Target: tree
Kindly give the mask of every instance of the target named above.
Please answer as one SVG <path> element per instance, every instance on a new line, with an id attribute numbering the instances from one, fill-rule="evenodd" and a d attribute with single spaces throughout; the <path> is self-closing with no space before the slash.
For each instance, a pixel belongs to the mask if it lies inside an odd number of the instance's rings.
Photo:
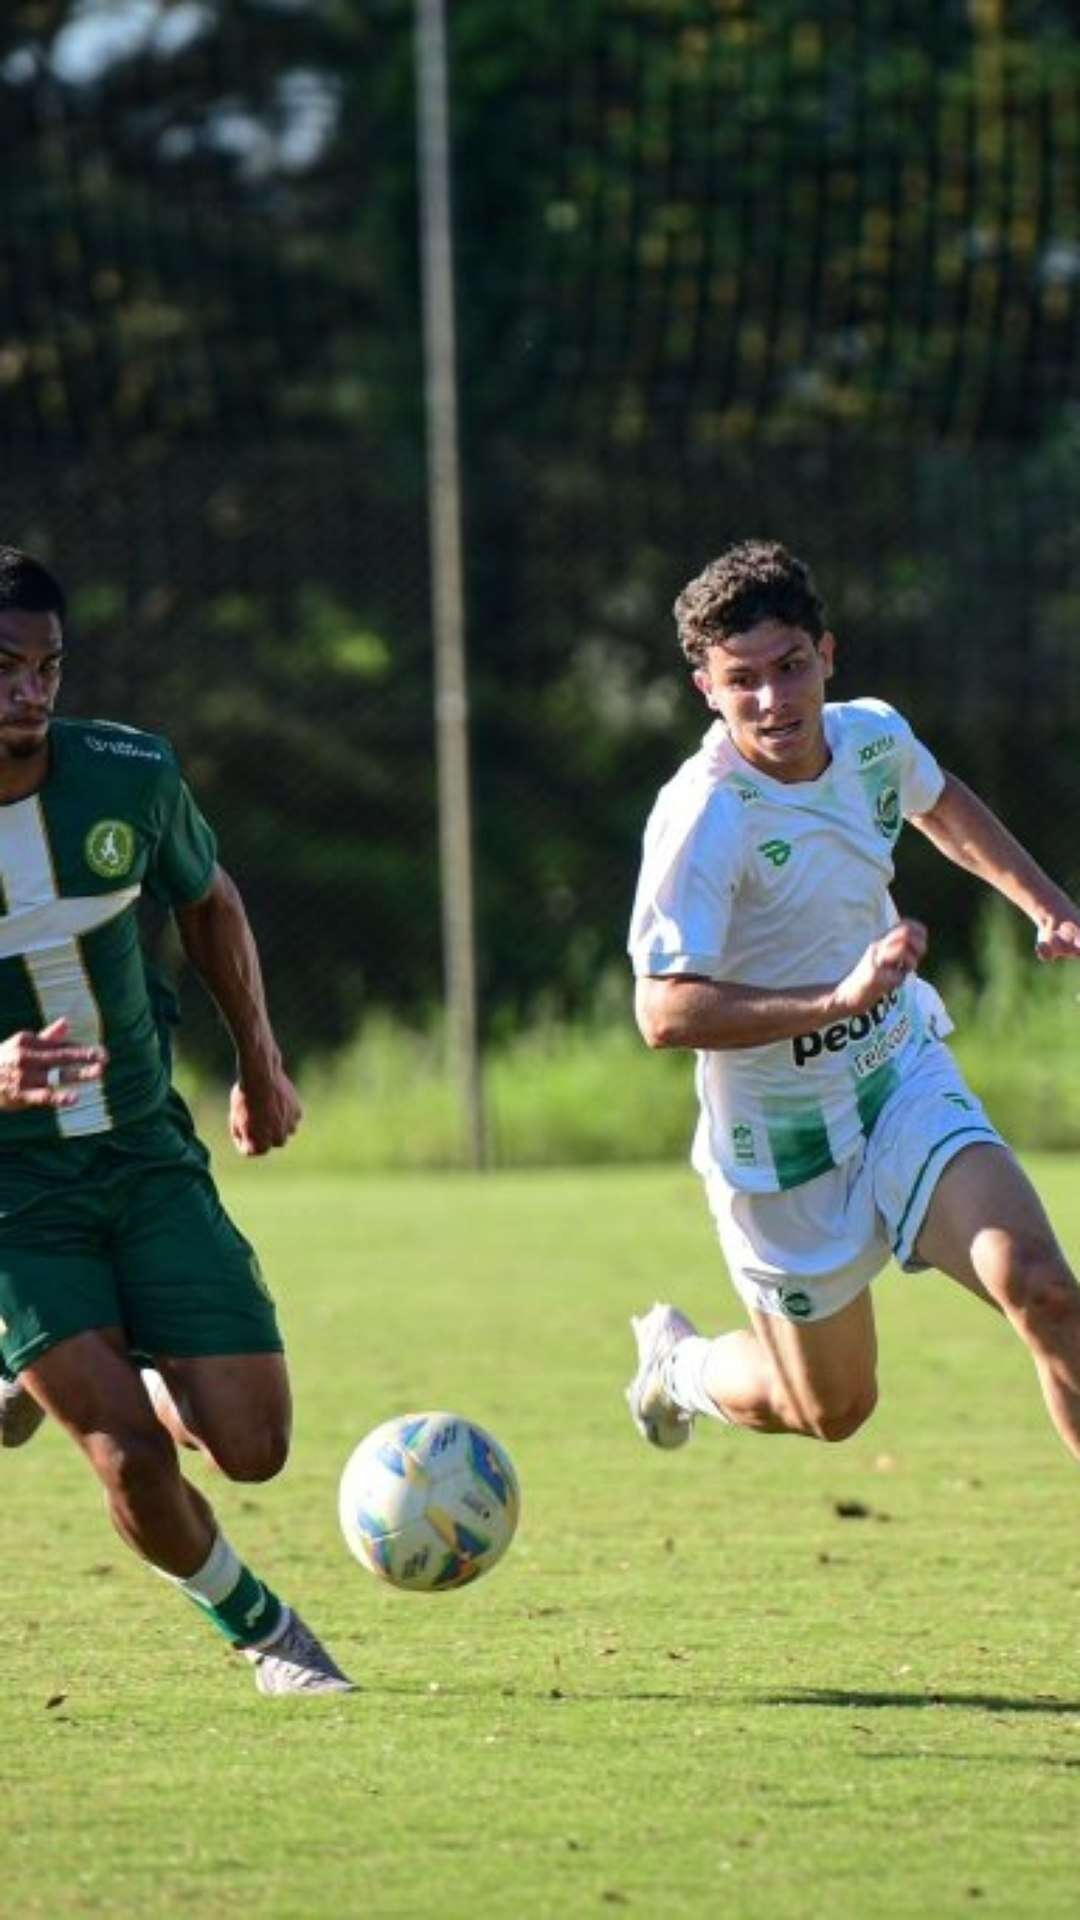
<path id="1" fill-rule="evenodd" d="M 1074 351 L 1080 266 L 1080 58 L 1065 7 L 1042 0 L 776 0 L 455 0 L 450 16 L 478 846 L 487 1009 L 580 1002 L 619 955 L 640 820 L 654 785 L 698 728 L 673 645 L 668 607 L 680 582 L 728 537 L 774 531 L 815 562 L 860 672 L 840 687 L 917 698 L 919 720 L 1053 854 L 1046 816 L 1067 821 L 1075 797 L 1062 735 L 1080 687 L 1071 661 Z M 411 8 L 407 0 L 220 0 L 173 6 L 146 0 L 100 9 L 24 0 L 0 23 L 0 88 L 13 196 L 3 244 L 4 524 L 72 577 L 83 658 L 79 699 L 172 729 L 250 887 L 294 1044 L 338 1037 L 373 996 L 415 1009 L 439 996 L 416 231 Z M 938 895 L 957 948 L 966 940 L 964 897 Z M 1037 783 L 1015 750 L 1018 718 L 1040 757 Z M 1065 661 L 1046 702 L 1039 663 Z"/>

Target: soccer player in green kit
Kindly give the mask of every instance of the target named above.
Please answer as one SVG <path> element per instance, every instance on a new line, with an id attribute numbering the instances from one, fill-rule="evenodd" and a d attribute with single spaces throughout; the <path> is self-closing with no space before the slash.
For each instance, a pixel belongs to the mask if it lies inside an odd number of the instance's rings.
<path id="1" fill-rule="evenodd" d="M 69 1433 L 102 1483 L 109 1515 L 123 1540 L 193 1601 L 252 1665 L 263 1693 L 351 1691 L 352 1685 L 304 1623 L 237 1557 L 204 1496 L 180 1474 L 175 1441 L 193 1440 L 230 1480 L 254 1482 L 274 1477 L 287 1457 L 291 1408 L 281 1337 L 254 1252 L 220 1206 L 204 1150 L 170 1081 L 147 986 L 135 910 L 142 891 L 172 911 L 187 958 L 216 1002 L 236 1046 L 237 1072 L 230 1103 L 230 1135 L 241 1154 L 260 1155 L 287 1143 L 301 1112 L 270 1024 L 256 946 L 238 890 L 216 861 L 215 841 L 164 738 L 111 723 L 51 718 L 61 679 L 65 602 L 61 587 L 41 564 L 15 548 L 0 546 L 0 1034 L 0 1258 L 0 1356 L 17 1385 L 6 1389 L 5 1419 L 35 1404 Z M 133 1356 L 150 1356 L 164 1383 L 153 1403 Z"/>

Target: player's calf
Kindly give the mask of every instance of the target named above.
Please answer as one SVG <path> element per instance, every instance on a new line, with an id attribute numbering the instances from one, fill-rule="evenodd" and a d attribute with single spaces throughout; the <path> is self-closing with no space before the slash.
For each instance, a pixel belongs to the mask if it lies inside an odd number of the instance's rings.
<path id="1" fill-rule="evenodd" d="M 1063 1339 L 1072 1340 L 1080 1334 L 1080 1287 L 1052 1236 L 1016 1235 L 990 1230 L 982 1237 L 984 1245 L 976 1248 L 978 1269 L 988 1291 L 1030 1346 L 1054 1349 Z"/>

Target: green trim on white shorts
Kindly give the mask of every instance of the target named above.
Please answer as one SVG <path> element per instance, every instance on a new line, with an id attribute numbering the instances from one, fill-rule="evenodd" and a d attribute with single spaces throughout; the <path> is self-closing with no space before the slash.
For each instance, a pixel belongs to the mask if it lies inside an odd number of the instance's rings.
<path id="1" fill-rule="evenodd" d="M 938 1139 L 930 1149 L 918 1171 L 901 1214 L 892 1245 L 893 1254 L 897 1257 L 905 1235 L 906 1224 L 924 1178 L 933 1161 L 943 1148 L 953 1141 L 968 1136 L 974 1141 L 981 1141 L 989 1145 L 1003 1146 L 1004 1142 L 999 1134 L 981 1125 L 970 1125 L 953 1130 Z M 919 1223 L 920 1227 L 924 1216 L 920 1216 Z"/>

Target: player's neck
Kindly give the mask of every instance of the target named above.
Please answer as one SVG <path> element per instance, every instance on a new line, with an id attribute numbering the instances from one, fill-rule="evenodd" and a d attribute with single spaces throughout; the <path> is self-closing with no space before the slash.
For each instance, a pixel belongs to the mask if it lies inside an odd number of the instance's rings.
<path id="1" fill-rule="evenodd" d="M 30 755 L 17 756 L 0 746 L 0 806 L 13 804 L 30 796 L 39 790 L 48 776 L 50 761 L 49 745 L 47 739 Z"/>

